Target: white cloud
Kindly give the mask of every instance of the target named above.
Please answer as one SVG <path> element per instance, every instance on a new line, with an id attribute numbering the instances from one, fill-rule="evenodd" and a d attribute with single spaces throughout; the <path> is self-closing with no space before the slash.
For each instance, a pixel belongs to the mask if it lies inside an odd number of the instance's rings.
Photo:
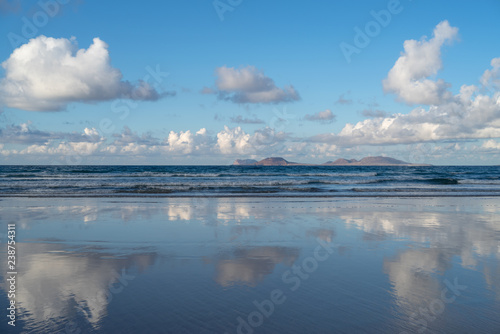
<path id="1" fill-rule="evenodd" d="M 424 37 L 421 41 L 411 40 L 404 41 L 404 51 L 390 71 L 387 78 L 383 82 L 384 91 L 396 94 L 399 99 L 409 104 L 415 104 L 438 105 L 448 101 L 452 97 L 450 92 L 447 89 L 450 85 L 441 79 L 434 81 L 426 78 L 436 74 L 442 68 L 441 55 L 441 48 L 446 42 L 450 42 L 457 38 L 459 28 L 451 27 L 447 21 L 443 21 L 436 26 L 434 30 L 434 35 L 432 39 L 428 40 Z"/>
<path id="2" fill-rule="evenodd" d="M 26 155 L 89 155 L 97 151 L 99 147 L 100 143 L 78 142 L 64 142 L 54 146 L 49 143 L 41 145 L 37 144 L 31 145 L 24 149 L 18 152 L 19 154 Z"/>
<path id="3" fill-rule="evenodd" d="M 132 154 L 136 156 L 157 153 L 158 151 L 158 146 L 151 146 L 143 144 L 133 143 L 129 143 L 119 148 L 119 153 L 123 155 Z M 112 150 L 106 150 L 109 152 L 113 151 L 115 149 L 110 149 Z"/>
<path id="4" fill-rule="evenodd" d="M 68 143 L 63 143 L 59 144 L 58 148 L 51 154 L 70 154 L 85 155 L 89 155 L 95 153 L 98 149 L 102 143 L 96 142 L 70 142 Z"/>
<path id="5" fill-rule="evenodd" d="M 87 136 L 91 137 L 93 136 L 97 136 L 99 135 L 98 131 L 94 128 L 85 128 L 84 130 L 84 134 Z"/>
<path id="6" fill-rule="evenodd" d="M 70 142 L 98 142 L 102 140 L 98 132 L 95 128 L 85 128 L 82 133 L 78 133 L 74 132 L 70 133 L 56 132 L 41 131 L 32 126 L 32 121 L 28 121 L 19 125 L 9 125 L 4 128 L 0 128 L 0 142 L 11 144 L 38 145 L 56 141 L 64 140 Z"/>
<path id="7" fill-rule="evenodd" d="M 483 143 L 481 147 L 487 149 L 489 149 L 500 150 L 500 142 L 498 142 L 492 139 L 489 140 Z"/>
<path id="8" fill-rule="evenodd" d="M 8 149 L 2 150 L 1 154 L 8 155 L 90 155 L 96 153 L 102 146 L 106 139 L 100 136 L 98 132 L 95 128 L 85 128 L 82 133 L 71 132 L 73 133 L 51 132 L 41 131 L 33 128 L 30 121 L 17 125 L 13 125 L 0 129 L 0 143 L 4 143 L 0 149 L 5 147 L 5 144 L 10 144 L 25 145 L 25 147 L 18 150 Z"/>
<path id="9" fill-rule="evenodd" d="M 498 89 L 500 88 L 500 56 L 499 58 L 495 58 L 491 60 L 491 64 L 492 68 L 491 70 L 486 70 L 481 78 L 481 83 L 483 86 Z"/>
<path id="10" fill-rule="evenodd" d="M 418 107 L 407 114 L 395 114 L 390 117 L 363 120 L 355 124 L 347 123 L 338 134 L 324 134 L 313 137 L 311 141 L 332 143 L 344 146 L 367 145 L 402 144 L 444 140 L 481 139 L 500 137 L 500 92 L 496 92 L 493 96 L 477 95 L 472 99 L 471 94 L 471 87 L 477 94 L 477 89 L 473 86 L 463 86 L 460 94 L 453 97 L 450 102 L 437 106 L 432 106 L 427 110 Z"/>
<path id="11" fill-rule="evenodd" d="M 318 112 L 314 114 L 308 114 L 305 116 L 305 120 L 312 121 L 317 121 L 323 123 L 330 123 L 334 121 L 336 116 L 333 114 L 331 110 L 327 109 L 324 111 Z"/>
<path id="12" fill-rule="evenodd" d="M 252 66 L 248 66 L 240 69 L 230 68 L 224 66 L 216 69 L 216 73 L 217 77 L 216 84 L 218 91 L 219 98 L 237 103 L 270 103 L 291 102 L 300 100 L 300 96 L 293 86 L 286 86 L 282 88 L 277 87 L 272 79 L 268 77 L 261 71 Z M 204 92 L 209 91 L 205 89 Z"/>
<path id="13" fill-rule="evenodd" d="M 250 152 L 250 135 L 246 133 L 239 127 L 231 129 L 229 127 L 225 126 L 223 131 L 219 132 L 217 135 L 217 145 L 221 153 L 226 154 L 237 153 L 242 154 L 246 154 Z"/>
<path id="14" fill-rule="evenodd" d="M 0 80 L 0 101 L 9 107 L 33 111 L 55 111 L 64 110 L 70 102 L 92 102 L 124 98 L 138 100 L 157 100 L 163 96 L 147 83 L 140 80 L 136 86 L 122 79 L 122 74 L 120 70 L 112 67 L 107 44 L 98 38 L 94 38 L 88 49 L 78 49 L 76 39 L 54 38 L 39 36 L 16 49 L 2 65 L 5 71 L 5 77 Z"/>
<path id="15" fill-rule="evenodd" d="M 193 147 L 193 135 L 190 130 L 186 131 L 181 131 L 177 133 L 173 131 L 170 131 L 167 141 L 169 145 L 169 149 L 172 151 L 180 151 L 185 154 L 192 153 Z"/>
<path id="16" fill-rule="evenodd" d="M 184 154 L 190 154 L 194 153 L 201 154 L 208 154 L 210 151 L 214 140 L 208 134 L 206 129 L 202 128 L 194 134 L 190 130 L 177 132 L 171 130 L 166 141 L 168 143 L 167 150 L 169 152 Z"/>
<path id="17" fill-rule="evenodd" d="M 230 128 L 225 125 L 224 129 L 217 134 L 217 147 L 221 154 L 249 154 L 253 155 L 257 154 L 261 155 L 270 154 L 275 154 L 285 152 L 284 142 L 287 136 L 285 133 L 276 131 L 268 127 L 261 129 L 255 131 L 253 135 L 248 134 L 240 127 Z"/>

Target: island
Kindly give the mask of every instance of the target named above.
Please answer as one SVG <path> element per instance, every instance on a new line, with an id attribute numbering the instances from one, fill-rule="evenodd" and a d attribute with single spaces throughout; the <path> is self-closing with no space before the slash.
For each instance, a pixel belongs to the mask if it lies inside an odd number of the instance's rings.
<path id="1" fill-rule="evenodd" d="M 360 159 L 362 160 L 340 158 L 334 161 L 329 161 L 322 164 L 314 164 L 304 163 L 290 162 L 280 157 L 270 157 L 259 161 L 252 159 L 237 159 L 232 165 L 245 166 L 433 166 L 429 164 L 417 163 L 411 163 L 389 157 L 377 156 L 370 156 Z"/>

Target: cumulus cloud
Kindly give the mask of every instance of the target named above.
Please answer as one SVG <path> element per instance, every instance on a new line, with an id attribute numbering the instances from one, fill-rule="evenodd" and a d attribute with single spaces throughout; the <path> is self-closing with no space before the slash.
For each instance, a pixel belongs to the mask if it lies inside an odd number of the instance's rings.
<path id="1" fill-rule="evenodd" d="M 273 129 L 267 127 L 263 129 L 256 130 L 253 135 L 248 134 L 240 127 L 230 128 L 225 125 L 224 129 L 217 134 L 217 143 L 216 145 L 220 153 L 225 154 L 263 154 L 266 152 L 282 152 L 282 147 L 281 146 L 287 137 L 285 133 L 281 132 L 277 132 Z"/>
<path id="2" fill-rule="evenodd" d="M 221 153 L 226 154 L 235 153 L 244 154 L 249 153 L 250 141 L 250 134 L 245 133 L 239 126 L 231 130 L 229 127 L 225 126 L 223 131 L 219 132 L 217 135 L 217 145 Z"/>
<path id="3" fill-rule="evenodd" d="M 444 140 L 476 139 L 500 137 L 500 93 L 496 92 L 493 96 L 481 95 L 471 96 L 471 92 L 477 92 L 477 88 L 473 86 L 463 86 L 460 93 L 452 98 L 451 102 L 438 106 L 432 106 L 427 110 L 419 107 L 406 114 L 395 114 L 389 117 L 363 120 L 355 124 L 347 123 L 338 134 L 326 134 L 315 136 L 310 140 L 338 144 L 346 146 L 366 145 L 402 144 Z"/>
<path id="4" fill-rule="evenodd" d="M 324 111 L 319 112 L 312 114 L 308 114 L 305 116 L 305 120 L 312 121 L 314 121 L 322 123 L 330 123 L 334 121 L 336 116 L 333 114 L 331 110 L 327 109 Z"/>
<path id="5" fill-rule="evenodd" d="M 300 100 L 300 96 L 293 86 L 287 86 L 280 88 L 275 85 L 274 80 L 266 76 L 264 73 L 253 66 L 249 66 L 242 68 L 229 68 L 224 66 L 216 69 L 217 78 L 216 83 L 217 90 L 213 91 L 219 95 L 217 96 L 221 99 L 243 104 L 248 103 L 271 103 L 292 102 Z M 204 89 L 203 92 L 206 93 L 211 89 Z"/>
<path id="6" fill-rule="evenodd" d="M 487 149 L 500 150 L 500 142 L 498 142 L 492 139 L 489 140 L 483 143 L 481 147 Z"/>
<path id="7" fill-rule="evenodd" d="M 211 134 L 204 128 L 194 132 L 190 130 L 182 131 L 170 131 L 164 139 L 157 139 L 147 134 L 140 135 L 127 128 L 120 134 L 113 135 L 116 139 L 112 144 L 105 146 L 101 146 L 100 153 L 119 155 L 130 153 L 138 155 L 144 155 L 187 156 L 210 156 L 212 157 L 239 154 L 264 154 L 272 152 L 283 152 L 286 134 L 274 130 L 268 127 L 254 131 L 253 134 L 247 133 L 240 127 L 231 128 L 225 125 L 224 129 L 215 134 Z"/>
<path id="8" fill-rule="evenodd" d="M 96 153 L 102 146 L 106 138 L 101 138 L 95 128 L 85 128 L 82 134 L 71 133 L 67 134 L 60 134 L 60 137 L 67 139 L 62 140 L 56 140 L 59 138 L 53 138 L 41 144 L 39 143 L 35 143 L 19 151 L 12 152 L 24 155 L 90 155 Z"/>
<path id="9" fill-rule="evenodd" d="M 284 150 L 282 145 L 287 137 L 284 133 L 276 131 L 268 127 L 256 130 L 253 134 L 247 133 L 240 127 L 231 128 L 225 125 L 224 129 L 215 134 L 211 134 L 204 128 L 194 132 L 190 130 L 182 131 L 170 131 L 168 135 L 162 140 L 158 140 L 148 135 L 139 135 L 127 128 L 120 134 L 113 135 L 117 139 L 110 145 L 102 147 L 101 152 L 120 155 L 121 154 L 131 153 L 143 155 L 151 154 L 171 156 L 184 156 L 189 155 L 208 156 L 242 154 L 265 154 L 265 152 L 275 152 Z"/>
<path id="10" fill-rule="evenodd" d="M 28 121 L 19 125 L 9 125 L 4 128 L 0 128 L 0 154 L 7 156 L 45 156 L 47 157 L 55 155 L 64 156 L 75 156 L 90 155 L 99 152 L 106 139 L 101 136 L 95 128 L 86 128 L 81 132 L 71 132 L 67 133 L 61 132 L 52 132 L 39 130 L 32 126 L 31 122 Z M 23 147 L 16 149 L 8 146 L 13 144 L 17 146 L 22 145 Z"/>
<path id="11" fill-rule="evenodd" d="M 136 85 L 122 79 L 122 74 L 118 68 L 112 68 L 107 44 L 98 38 L 94 38 L 88 49 L 78 49 L 76 39 L 54 38 L 39 36 L 16 49 L 2 65 L 6 76 L 0 80 L 0 101 L 9 107 L 33 111 L 57 111 L 64 110 L 70 102 L 85 102 L 89 103 L 122 98 L 137 100 L 148 100 L 153 101 L 172 93 L 159 93 L 151 85 L 144 81 L 139 81 Z"/>
<path id="12" fill-rule="evenodd" d="M 0 128 L 0 143 L 10 144 L 33 145 L 38 145 L 47 146 L 48 143 L 60 140 L 77 143 L 80 142 L 86 142 L 95 143 L 103 140 L 95 128 L 85 128 L 82 133 L 73 132 L 69 133 L 45 131 L 39 130 L 33 126 L 31 121 L 28 121 L 19 125 L 9 125 L 4 128 Z"/>
<path id="13" fill-rule="evenodd" d="M 195 133 L 192 133 L 190 130 L 177 132 L 171 130 L 166 141 L 169 144 L 167 149 L 169 152 L 173 152 L 185 154 L 198 153 L 203 153 L 208 154 L 214 141 L 214 139 L 209 136 L 207 130 L 204 127 Z"/>
<path id="14" fill-rule="evenodd" d="M 420 41 L 412 40 L 406 40 L 404 43 L 404 51 L 396 62 L 386 78 L 383 82 L 383 87 L 385 92 L 396 94 L 400 100 L 410 104 L 415 104 L 438 105 L 447 101 L 452 97 L 451 93 L 447 90 L 450 85 L 440 78 L 436 81 L 427 78 L 434 75 L 442 68 L 441 55 L 441 49 L 443 45 L 456 39 L 458 34 L 458 28 L 451 27 L 447 21 L 443 21 L 436 26 L 433 33 L 433 38 L 427 41 L 425 37 Z"/>
<path id="15" fill-rule="evenodd" d="M 488 70 L 485 71 L 481 78 L 481 83 L 484 87 L 488 88 L 499 89 L 500 87 L 500 57 L 492 59 L 491 63 L 492 69 Z"/>

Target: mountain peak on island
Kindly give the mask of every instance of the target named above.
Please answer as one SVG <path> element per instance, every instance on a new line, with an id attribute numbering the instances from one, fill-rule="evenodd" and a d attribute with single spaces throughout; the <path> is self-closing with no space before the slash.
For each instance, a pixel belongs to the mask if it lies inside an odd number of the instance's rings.
<path id="1" fill-rule="evenodd" d="M 340 158 L 334 161 L 329 161 L 317 166 L 431 166 L 428 164 L 415 164 L 389 157 L 377 156 L 370 156 L 360 159 L 362 160 Z M 290 162 L 280 157 L 270 157 L 259 161 L 252 159 L 239 159 L 234 162 L 233 165 L 258 166 L 293 166 L 302 165 L 315 166 L 315 164 L 311 164 Z"/>
<path id="2" fill-rule="evenodd" d="M 404 161 L 389 157 L 377 156 L 368 156 L 370 157 L 365 157 L 360 160 L 353 159 L 347 160 L 342 158 L 332 162 L 331 161 L 323 164 L 324 165 L 344 165 L 365 166 L 374 166 L 381 165 L 379 166 L 392 165 L 414 165 Z"/>

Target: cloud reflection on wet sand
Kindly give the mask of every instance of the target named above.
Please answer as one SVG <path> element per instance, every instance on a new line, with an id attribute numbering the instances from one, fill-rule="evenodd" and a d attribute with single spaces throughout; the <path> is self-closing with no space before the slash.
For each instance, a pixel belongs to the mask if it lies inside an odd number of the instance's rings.
<path id="1" fill-rule="evenodd" d="M 370 299 L 369 287 L 372 277 L 384 278 L 379 283 L 397 315 L 392 321 L 391 327 L 407 323 L 413 314 L 441 297 L 445 277 L 470 286 L 458 302 L 465 306 L 472 297 L 486 300 L 489 295 L 469 296 L 477 285 L 490 292 L 493 300 L 500 301 L 500 208 L 494 199 L 366 199 L 300 201 L 281 199 L 186 199 L 61 200 L 56 203 L 31 200 L 37 205 L 25 205 L 23 210 L 11 205 L 12 199 L 0 202 L 3 222 L 17 221 L 20 235 L 28 239 L 18 245 L 22 264 L 18 278 L 25 290 L 19 292 L 18 303 L 30 327 L 48 330 L 50 323 L 80 316 L 95 330 L 110 316 L 111 302 L 105 298 L 109 285 L 117 282 L 122 269 L 135 272 L 139 269 L 156 268 L 163 276 L 160 285 L 150 287 L 159 309 L 169 308 L 168 295 L 175 295 L 179 310 L 189 310 L 193 305 L 187 302 L 203 298 L 199 312 L 216 306 L 222 312 L 239 311 L 252 302 L 254 289 L 287 289 L 280 279 L 283 272 L 303 261 L 317 241 L 336 242 L 337 250 L 310 279 L 316 282 L 310 287 L 307 280 L 296 295 L 313 303 L 328 297 L 327 308 L 336 310 L 343 321 L 349 322 L 349 312 L 355 310 L 360 314 L 376 316 L 381 310 L 377 300 L 373 300 L 373 309 L 357 302 Z M 224 329 L 234 319 L 228 316 L 213 326 Z M 460 314 L 447 303 L 441 321 L 451 314 Z M 286 310 L 288 317 L 296 317 L 302 306 Z M 328 318 L 319 305 L 308 305 L 322 314 L 317 317 Z M 486 309 L 483 303 L 481 311 L 488 316 L 496 308 Z M 441 330 L 443 325 L 437 320 L 432 325 L 435 330 Z M 283 325 L 281 329 L 292 332 L 297 329 Z M 348 307 L 336 303 L 339 296 Z M 185 314 L 184 320 L 200 315 Z M 233 300 L 228 296 L 237 296 L 243 300 Z M 284 324 L 277 314 L 276 321 Z"/>

